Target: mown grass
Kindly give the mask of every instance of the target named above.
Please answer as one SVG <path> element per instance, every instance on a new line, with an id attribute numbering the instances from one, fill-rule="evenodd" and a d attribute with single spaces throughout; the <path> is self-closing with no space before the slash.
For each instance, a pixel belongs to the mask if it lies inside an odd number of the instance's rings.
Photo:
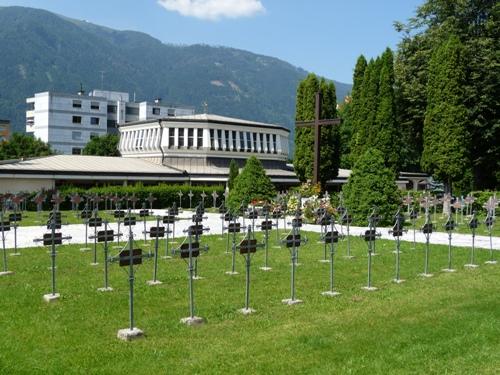
<path id="1" fill-rule="evenodd" d="M 128 286 L 126 273 L 115 264 L 111 265 L 110 284 L 116 289 L 110 293 L 100 293 L 95 290 L 103 284 L 102 265 L 91 266 L 92 253 L 80 253 L 77 245 L 61 246 L 57 260 L 58 286 L 62 299 L 54 304 L 43 303 L 42 295 L 50 291 L 50 260 L 45 248 L 23 249 L 20 257 L 9 257 L 9 267 L 16 274 L 0 278 L 0 315 L 2 330 L 0 337 L 0 371 L 6 374 L 112 374 L 135 373 L 208 374 L 322 374 L 345 373 L 374 374 L 401 373 L 433 373 L 494 374 L 500 367 L 500 301 L 498 297 L 500 265 L 483 265 L 488 256 L 486 251 L 477 251 L 478 270 L 467 270 L 462 266 L 469 261 L 469 249 L 454 249 L 455 274 L 445 274 L 438 271 L 446 266 L 447 246 L 431 246 L 430 269 L 436 276 L 423 280 L 417 274 L 423 271 L 423 244 L 411 251 L 411 243 L 402 243 L 401 276 L 406 282 L 398 286 L 391 282 L 394 272 L 394 241 L 378 241 L 373 267 L 373 284 L 381 289 L 377 293 L 360 290 L 366 283 L 366 245 L 358 238 L 352 238 L 354 259 L 344 259 L 346 242 L 340 244 L 336 258 L 337 290 L 343 294 L 333 299 L 321 296 L 320 292 L 328 289 L 328 264 L 317 262 L 324 254 L 316 234 L 308 233 L 309 241 L 300 251 L 300 265 L 297 271 L 297 296 L 305 302 L 295 306 L 283 306 L 281 299 L 289 297 L 290 259 L 287 249 L 270 248 L 270 273 L 257 269 L 263 262 L 263 251 L 253 257 L 251 293 L 251 305 L 258 312 L 245 317 L 236 311 L 244 305 L 244 264 L 241 255 L 237 259 L 238 276 L 224 275 L 230 267 L 231 256 L 225 253 L 225 242 L 214 236 L 204 237 L 211 250 L 200 257 L 199 272 L 205 279 L 195 281 L 196 314 L 208 320 L 202 327 L 187 327 L 178 322 L 189 314 L 186 265 L 181 259 L 161 260 L 159 271 L 160 286 L 150 287 L 144 283 L 152 277 L 152 261 L 142 265 L 136 273 L 136 326 L 145 331 L 145 339 L 127 343 L 116 339 L 117 330 L 128 326 Z"/>

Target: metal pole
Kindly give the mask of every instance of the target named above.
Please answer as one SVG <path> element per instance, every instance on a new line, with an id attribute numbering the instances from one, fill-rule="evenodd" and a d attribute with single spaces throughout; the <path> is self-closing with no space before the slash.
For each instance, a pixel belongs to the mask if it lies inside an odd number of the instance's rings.
<path id="1" fill-rule="evenodd" d="M 5 240 L 4 221 L 4 216 L 3 211 L 0 207 L 1 212 L 0 210 L 0 222 L 2 230 L 2 239 L 3 259 L 3 271 L 6 272 L 7 272 L 7 256 L 6 251 Z"/>
<path id="2" fill-rule="evenodd" d="M 192 318 L 194 318 L 194 301 L 193 280 L 193 272 L 192 251 L 192 244 L 191 233 L 189 230 L 188 234 L 189 248 L 189 263 L 188 267 L 189 279 L 189 294 L 190 302 L 189 300 L 190 316 Z"/>
<path id="3" fill-rule="evenodd" d="M 473 228 L 472 231 L 472 240 L 471 257 L 471 265 L 474 265 L 475 246 L 475 228 Z"/>
<path id="4" fill-rule="evenodd" d="M 165 258 L 168 258 L 169 256 L 169 235 L 170 229 L 169 231 L 170 223 L 167 223 L 166 234 L 165 254 Z"/>
<path id="5" fill-rule="evenodd" d="M 297 255 L 296 254 L 296 250 L 295 239 L 297 235 L 297 228 L 293 227 L 292 231 L 293 235 L 293 241 L 292 252 L 291 279 L 291 301 L 295 301 L 295 275 L 296 259 Z"/>
<path id="6" fill-rule="evenodd" d="M 233 275 L 235 272 L 235 260 L 236 242 L 236 232 L 233 231 L 232 246 L 232 266 L 231 271 Z"/>
<path id="7" fill-rule="evenodd" d="M 155 282 L 156 284 L 157 279 L 158 259 L 158 253 L 159 239 L 157 235 L 155 238 L 155 243 L 154 262 L 154 273 L 153 282 Z M 157 216 L 156 227 L 159 228 L 160 218 L 158 217 Z"/>
<path id="8" fill-rule="evenodd" d="M 347 257 L 350 258 L 351 258 L 350 238 L 350 227 L 349 218 L 347 221 Z"/>
<path id="9" fill-rule="evenodd" d="M 96 212 L 94 216 L 95 220 L 94 225 L 94 247 L 93 264 L 96 265 L 97 263 L 97 225 L 96 227 L 97 221 L 97 211 L 94 212 Z"/>
<path id="10" fill-rule="evenodd" d="M 451 270 L 452 268 L 452 234 L 450 230 L 448 233 L 448 270 Z"/>
<path id="11" fill-rule="evenodd" d="M 368 259 L 368 277 L 367 288 L 370 289 L 371 287 L 371 266 L 372 248 L 372 241 L 369 241 Z"/>
<path id="12" fill-rule="evenodd" d="M 417 249 L 416 248 L 416 219 L 414 219 L 412 220 L 413 226 L 413 250 Z"/>
<path id="13" fill-rule="evenodd" d="M 426 234 L 426 243 L 425 260 L 424 271 L 424 275 L 428 275 L 428 271 L 429 255 L 429 243 L 430 235 L 428 234 Z"/>
<path id="14" fill-rule="evenodd" d="M 133 257 L 133 239 L 132 226 L 129 226 L 129 258 L 130 256 L 129 263 L 129 308 L 130 306 L 129 312 L 130 328 L 131 332 L 134 328 L 134 305 L 133 301 L 134 295 L 134 280 Z M 129 210 L 129 218 L 130 216 L 130 208 Z"/>
<path id="15" fill-rule="evenodd" d="M 55 209 L 51 224 L 51 233 L 52 237 L 51 252 L 51 257 L 52 285 L 52 295 L 56 295 L 56 252 L 54 240 L 55 238 Z"/>
<path id="16" fill-rule="evenodd" d="M 109 286 L 108 285 L 108 242 L 107 233 L 108 223 L 106 220 L 104 223 L 105 238 L 104 239 L 104 270 L 105 275 L 104 280 L 105 284 L 104 286 L 105 290 L 107 290 Z"/>
<path id="17" fill-rule="evenodd" d="M 400 280 L 400 238 L 398 235 L 396 238 L 396 282 L 399 282 Z"/>
<path id="18" fill-rule="evenodd" d="M 269 233 L 267 228 L 266 226 L 265 235 L 265 264 L 264 266 L 266 270 L 268 267 L 268 243 Z M 266 215 L 266 222 L 268 221 Z"/>
<path id="19" fill-rule="evenodd" d="M 250 290 L 249 292 L 250 286 L 250 261 L 251 263 L 250 256 L 250 251 L 247 251 L 246 258 L 246 285 L 245 304 L 245 309 L 248 310 L 249 308 L 249 298 Z"/>

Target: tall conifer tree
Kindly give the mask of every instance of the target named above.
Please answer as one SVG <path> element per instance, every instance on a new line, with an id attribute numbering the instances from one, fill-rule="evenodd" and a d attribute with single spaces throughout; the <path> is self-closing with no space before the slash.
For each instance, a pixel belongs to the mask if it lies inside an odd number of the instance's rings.
<path id="1" fill-rule="evenodd" d="M 429 65 L 429 74 L 427 86 L 427 108 L 424 122 L 423 139 L 423 151 L 421 160 L 422 168 L 444 182 L 448 190 L 453 183 L 460 182 L 462 187 L 466 189 L 471 187 L 465 185 L 464 178 L 471 177 L 470 171 L 471 165 L 469 156 L 470 136 L 467 128 L 468 122 L 468 113 L 464 103 L 463 85 L 465 80 L 465 72 L 461 44 L 458 38 L 453 35 L 436 49 L 431 58 Z"/>
<path id="2" fill-rule="evenodd" d="M 296 121 L 310 121 L 315 119 L 315 96 L 317 91 L 320 90 L 322 94 L 322 112 L 320 117 L 323 119 L 336 117 L 337 113 L 336 108 L 336 93 L 334 84 L 323 79 L 319 80 L 317 76 L 313 74 L 309 74 L 299 85 L 297 92 L 296 113 Z M 323 186 L 326 181 L 337 176 L 340 159 L 340 154 L 339 140 L 340 134 L 338 126 L 325 126 L 321 128 L 320 181 Z M 314 154 L 314 128 L 299 128 L 296 130 L 295 143 L 295 148 L 294 167 L 298 177 L 302 182 L 312 178 Z"/>

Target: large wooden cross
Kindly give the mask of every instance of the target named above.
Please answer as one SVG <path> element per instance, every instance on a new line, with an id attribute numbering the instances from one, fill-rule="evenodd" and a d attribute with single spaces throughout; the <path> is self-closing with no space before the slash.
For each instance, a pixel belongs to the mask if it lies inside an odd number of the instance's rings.
<path id="1" fill-rule="evenodd" d="M 321 145 L 320 147 L 321 131 L 321 126 L 328 126 L 339 125 L 341 121 L 339 118 L 333 119 L 320 119 L 321 113 L 321 109 L 322 95 L 319 91 L 316 93 L 315 104 L 315 121 L 297 121 L 295 124 L 296 128 L 313 127 L 314 129 L 314 151 L 313 177 L 312 182 L 316 185 L 319 181 L 319 175 L 320 155 Z"/>

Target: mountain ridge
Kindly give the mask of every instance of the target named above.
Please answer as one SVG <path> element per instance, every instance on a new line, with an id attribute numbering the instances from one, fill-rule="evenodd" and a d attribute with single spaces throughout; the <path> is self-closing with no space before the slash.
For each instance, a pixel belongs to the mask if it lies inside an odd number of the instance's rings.
<path id="1" fill-rule="evenodd" d="M 203 102 L 208 101 L 209 112 L 229 116 L 284 125 L 293 130 L 296 86 L 309 72 L 277 58 L 230 47 L 199 44 L 180 46 L 164 42 L 140 31 L 128 30 L 118 30 L 84 21 L 73 19 L 41 9 L 14 6 L 10 7 L 0 7 L 0 47 L 4 56 L 0 61 L 0 118 L 11 119 L 15 131 L 24 131 L 25 99 L 40 91 L 76 92 L 81 82 L 86 89 L 101 88 L 101 71 L 104 71 L 104 89 L 135 93 L 139 101 L 161 97 L 164 102 L 194 107 L 201 112 Z M 350 89 L 351 85 L 334 81 L 337 88 L 337 99 L 341 100 Z"/>

